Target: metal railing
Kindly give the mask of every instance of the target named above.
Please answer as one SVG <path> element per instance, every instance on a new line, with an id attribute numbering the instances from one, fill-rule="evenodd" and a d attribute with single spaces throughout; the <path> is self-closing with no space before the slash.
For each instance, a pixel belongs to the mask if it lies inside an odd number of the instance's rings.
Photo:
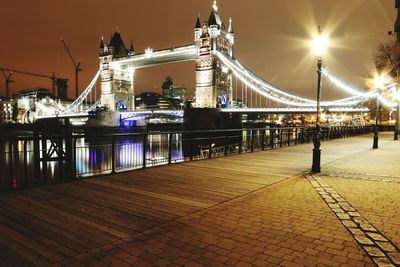
<path id="1" fill-rule="evenodd" d="M 181 162 L 206 159 L 273 149 L 312 142 L 315 128 L 293 127 L 264 128 L 196 131 L 184 131 L 114 134 L 109 134 L 98 136 L 81 134 L 61 137 L 61 146 L 56 149 L 68 151 L 66 146 L 71 145 L 72 164 L 57 157 L 54 161 L 41 161 L 37 159 L 50 152 L 51 144 L 43 144 L 42 140 L 35 142 L 34 137 L 24 137 L 0 141 L 0 187 L 0 191 L 21 188 L 90 176 L 122 172 L 137 169 Z M 337 126 L 333 127 L 321 127 L 321 140 L 328 140 L 364 134 L 371 132 L 371 127 Z M 72 172 L 72 176 L 67 174 Z"/>

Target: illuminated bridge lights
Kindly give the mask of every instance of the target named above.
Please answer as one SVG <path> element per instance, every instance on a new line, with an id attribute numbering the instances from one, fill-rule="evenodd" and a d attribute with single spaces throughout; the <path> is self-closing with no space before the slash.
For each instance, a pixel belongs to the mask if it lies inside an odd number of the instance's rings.
<path id="1" fill-rule="evenodd" d="M 317 109 L 315 108 L 228 108 L 224 109 L 221 109 L 221 112 L 232 113 L 293 113 L 302 114 L 311 113 L 315 113 Z M 351 113 L 368 112 L 369 110 L 368 108 L 364 108 L 344 107 L 331 107 L 333 108 L 328 108 L 324 110 L 321 110 L 321 112 L 344 112 Z"/>
<path id="2" fill-rule="evenodd" d="M 292 95 L 260 78 L 238 61 L 229 57 L 216 50 L 215 54 L 225 67 L 231 71 L 240 80 L 252 90 L 256 91 L 263 96 L 276 102 L 291 106 L 293 106 L 288 108 L 252 109 L 246 109 L 245 112 L 311 112 L 315 112 L 316 108 L 316 101 Z M 196 52 L 194 45 L 186 45 L 184 46 L 171 48 L 152 52 L 150 58 L 149 53 L 137 54 L 133 56 L 116 61 L 110 62 L 110 66 L 117 68 L 132 68 L 132 70 L 137 68 L 174 62 L 178 62 L 194 60 Z M 333 84 L 353 96 L 333 101 L 322 101 L 320 106 L 330 111 L 335 112 L 361 112 L 369 110 L 367 109 L 353 107 L 357 105 L 377 96 L 377 90 L 366 91 L 354 88 L 343 82 L 334 76 L 325 68 L 322 73 Z M 95 108 L 99 102 L 91 106 L 84 112 L 78 112 L 79 108 L 92 90 L 99 77 L 99 72 L 97 72 L 92 81 L 84 91 L 73 103 L 63 110 L 59 110 L 58 116 L 65 114 L 83 114 Z M 183 116 L 183 111 L 152 110 L 154 111 L 135 111 L 134 114 L 164 114 L 174 116 Z M 397 104 L 386 100 L 383 96 L 379 96 L 382 104 L 388 107 L 394 108 Z M 223 112 L 240 112 L 236 109 L 224 109 Z M 127 112 L 121 112 L 121 116 L 131 116 L 123 114 Z M 393 84 L 386 87 L 393 87 Z"/>
<path id="3" fill-rule="evenodd" d="M 146 52 L 141 54 L 137 54 L 134 56 L 116 61 L 110 62 L 110 66 L 119 68 L 127 66 L 131 66 L 137 68 L 150 66 L 159 64 L 176 62 L 191 61 L 195 59 L 195 45 L 188 45 L 180 47 L 167 49 L 156 51 L 146 49 Z"/>
<path id="4" fill-rule="evenodd" d="M 120 120 L 124 120 L 137 119 L 145 118 L 149 116 L 157 114 L 158 115 L 165 115 L 179 118 L 183 118 L 184 112 L 183 110 L 144 110 L 138 111 L 140 110 L 136 111 L 128 111 L 120 112 Z"/>

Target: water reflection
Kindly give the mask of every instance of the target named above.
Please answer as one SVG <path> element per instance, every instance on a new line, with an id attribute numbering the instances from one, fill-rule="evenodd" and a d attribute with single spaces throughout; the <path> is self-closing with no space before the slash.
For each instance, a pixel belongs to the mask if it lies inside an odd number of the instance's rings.
<path id="1" fill-rule="evenodd" d="M 169 163 L 169 146 L 171 146 L 171 162 L 178 162 L 183 160 L 183 156 L 181 134 L 149 134 L 146 139 L 140 135 L 124 137 L 115 137 L 114 141 L 112 137 L 102 138 L 79 138 L 75 140 L 74 160 L 76 163 L 76 176 L 79 177 L 110 173 L 114 169 L 116 172 L 141 168 L 144 166 L 155 166 Z M 32 140 L 27 141 L 5 142 L 0 142 L 0 170 L 0 190 L 16 186 L 34 185 L 34 144 Z M 40 180 L 50 182 L 55 179 L 61 179 L 65 178 L 65 166 L 64 162 L 54 161 L 40 161 L 40 171 L 41 175 Z M 52 143 L 48 140 L 45 145 L 47 150 L 43 150 L 43 144 L 40 143 L 40 158 L 44 159 L 44 154 L 48 153 Z M 144 154 L 144 145 L 146 153 Z M 65 144 L 63 146 L 65 150 Z"/>

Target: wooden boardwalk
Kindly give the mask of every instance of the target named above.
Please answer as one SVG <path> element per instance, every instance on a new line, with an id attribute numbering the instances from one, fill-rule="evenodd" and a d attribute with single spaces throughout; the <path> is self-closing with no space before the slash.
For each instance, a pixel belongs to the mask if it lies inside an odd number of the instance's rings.
<path id="1" fill-rule="evenodd" d="M 87 179 L 79 181 L 45 186 L 0 194 L 0 261 L 3 266 L 15 265 L 20 266 L 33 265 L 46 266 L 56 263 L 63 262 L 72 257 L 107 244 L 116 240 L 125 238 L 164 223 L 240 196 L 297 175 L 310 169 L 312 145 L 308 144 L 268 151 L 245 154 L 215 159 L 164 166 Z M 370 137 L 364 136 L 327 142 L 322 144 L 324 164 L 363 150 L 372 141 Z"/>

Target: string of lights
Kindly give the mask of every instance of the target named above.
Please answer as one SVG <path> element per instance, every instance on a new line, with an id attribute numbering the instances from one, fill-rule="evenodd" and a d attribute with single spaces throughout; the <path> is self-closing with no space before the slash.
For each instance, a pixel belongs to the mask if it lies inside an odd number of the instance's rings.
<path id="1" fill-rule="evenodd" d="M 281 89 L 265 81 L 258 77 L 241 64 L 236 60 L 232 60 L 221 53 L 217 51 L 216 53 L 217 57 L 221 60 L 223 64 L 227 66 L 233 73 L 237 77 L 245 84 L 257 92 L 265 97 L 280 103 L 289 105 L 306 107 L 315 106 L 317 101 L 299 97 L 285 92 Z M 365 102 L 368 98 L 362 95 L 358 95 L 350 97 L 333 101 L 327 101 L 321 102 L 321 106 L 353 106 Z"/>

